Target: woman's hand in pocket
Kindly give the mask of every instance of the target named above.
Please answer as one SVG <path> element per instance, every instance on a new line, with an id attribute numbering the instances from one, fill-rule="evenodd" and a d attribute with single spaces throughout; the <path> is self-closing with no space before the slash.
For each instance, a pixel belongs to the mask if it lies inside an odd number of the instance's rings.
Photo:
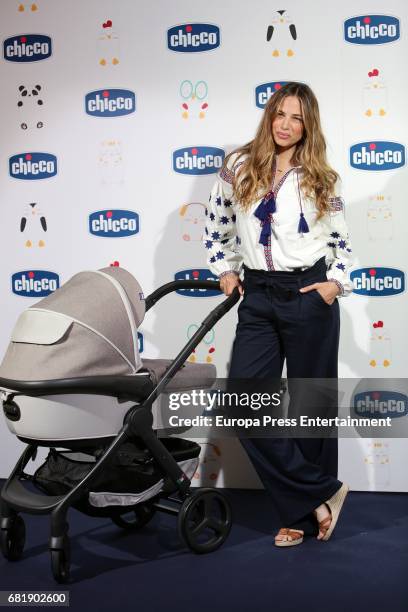
<path id="1" fill-rule="evenodd" d="M 340 290 L 336 283 L 332 281 L 325 282 L 315 283 L 304 287 L 299 290 L 302 293 L 306 293 L 310 291 L 317 290 L 322 298 L 328 305 L 332 305 L 335 301 L 336 297 L 340 292 Z"/>
<path id="2" fill-rule="evenodd" d="M 238 273 L 232 272 L 222 276 L 220 279 L 220 287 L 224 294 L 227 296 L 231 295 L 235 287 L 238 287 L 241 297 L 243 294 L 243 289 Z"/>

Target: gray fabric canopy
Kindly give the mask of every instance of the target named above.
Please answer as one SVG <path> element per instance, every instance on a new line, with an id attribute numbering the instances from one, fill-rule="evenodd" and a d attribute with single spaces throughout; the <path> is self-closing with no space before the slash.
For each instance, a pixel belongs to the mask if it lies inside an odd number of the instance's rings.
<path id="1" fill-rule="evenodd" d="M 84 271 L 75 275 L 59 289 L 30 307 L 20 315 L 12 334 L 11 340 L 0 368 L 0 377 L 15 380 L 28 381 L 104 375 L 133 375 L 143 366 L 138 351 L 137 331 L 144 317 L 145 307 L 142 289 L 134 277 L 123 268 L 109 267 L 96 271 Z"/>

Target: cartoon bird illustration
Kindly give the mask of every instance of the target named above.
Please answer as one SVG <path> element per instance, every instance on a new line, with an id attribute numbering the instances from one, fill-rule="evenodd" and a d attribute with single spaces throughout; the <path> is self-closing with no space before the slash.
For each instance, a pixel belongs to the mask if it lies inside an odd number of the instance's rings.
<path id="1" fill-rule="evenodd" d="M 295 25 L 286 10 L 279 10 L 275 12 L 267 31 L 266 39 L 268 43 L 273 39 L 274 49 L 272 53 L 272 57 L 279 57 L 284 54 L 288 57 L 293 57 L 295 53 L 293 49 L 294 44 L 297 39 L 297 33 Z"/>
<path id="2" fill-rule="evenodd" d="M 44 234 L 47 232 L 47 222 L 45 216 L 43 215 L 38 207 L 37 203 L 33 202 L 27 205 L 26 213 L 21 217 L 20 224 L 20 232 L 26 237 L 25 246 L 29 248 L 37 246 L 41 248 L 45 246 Z"/>
<path id="3" fill-rule="evenodd" d="M 369 366 L 374 367 L 381 365 L 388 368 L 391 364 L 391 339 L 388 332 L 384 326 L 383 320 L 378 321 L 373 323 L 372 328 L 372 332 L 370 340 L 370 358 Z"/>
<path id="4" fill-rule="evenodd" d="M 124 179 L 124 166 L 122 152 L 122 145 L 120 140 L 110 139 L 101 142 L 98 160 L 101 182 L 110 185 L 123 183 Z"/>
<path id="5" fill-rule="evenodd" d="M 215 333 L 213 329 L 210 329 L 199 344 L 193 351 L 187 360 L 192 363 L 198 362 L 203 363 L 205 362 L 209 364 L 213 362 L 213 355 L 215 351 L 214 341 L 215 339 Z M 195 332 L 199 329 L 199 325 L 197 323 L 193 323 L 189 325 L 187 331 L 187 335 L 188 339 L 191 339 Z"/>
<path id="6" fill-rule="evenodd" d="M 26 120 L 21 122 L 20 126 L 22 130 L 27 130 L 28 128 L 30 116 L 34 114 L 37 116 L 34 123 L 38 129 L 42 128 L 44 125 L 43 121 L 38 119 L 38 114 L 39 108 L 43 107 L 44 103 L 42 96 L 42 85 L 37 84 L 33 86 L 20 85 L 18 88 L 19 96 L 17 103 L 17 107 L 23 109 L 27 115 Z"/>
<path id="7" fill-rule="evenodd" d="M 369 79 L 365 84 L 363 88 L 363 106 L 364 112 L 367 117 L 371 117 L 377 115 L 382 117 L 386 115 L 388 106 L 387 97 L 387 86 L 380 76 L 379 69 L 375 68 L 368 72 Z"/>
<path id="8" fill-rule="evenodd" d="M 36 12 L 39 8 L 37 3 L 32 3 L 24 4 L 20 2 L 19 2 L 17 10 L 20 13 L 22 13 L 26 11 Z"/>
<path id="9" fill-rule="evenodd" d="M 113 29 L 113 24 L 111 19 L 109 19 L 103 23 L 102 22 L 101 31 L 98 40 L 99 66 L 104 66 L 111 65 L 115 66 L 119 64 L 119 57 L 120 53 L 119 46 L 119 37 Z"/>
<path id="10" fill-rule="evenodd" d="M 217 480 L 222 468 L 222 453 L 219 445 L 208 442 L 201 442 L 202 450 L 200 454 L 200 460 L 199 465 L 194 475 L 194 480 L 199 481 L 200 485 L 202 486 L 206 484 L 212 484 Z"/>
<path id="11" fill-rule="evenodd" d="M 205 224 L 205 214 L 206 208 L 204 204 L 192 202 L 185 204 L 180 208 L 179 213 L 181 220 L 182 239 L 187 242 L 194 241 L 201 241 L 203 235 Z"/>
<path id="12" fill-rule="evenodd" d="M 182 109 L 182 118 L 184 119 L 195 118 L 204 119 L 208 108 L 207 95 L 208 97 L 208 86 L 206 82 L 202 80 L 200 80 L 194 83 L 189 80 L 183 80 L 180 85 L 180 95 L 183 100 L 181 105 Z"/>
<path id="13" fill-rule="evenodd" d="M 390 196 L 386 197 L 384 195 L 378 194 L 379 195 L 370 197 L 367 208 L 367 230 L 369 241 L 387 240 L 391 240 L 393 236 L 393 228 L 392 205 L 391 198 Z"/>
<path id="14" fill-rule="evenodd" d="M 391 473 L 390 466 L 390 452 L 389 443 L 383 440 L 365 440 L 366 452 L 364 458 L 364 462 L 366 470 L 366 474 L 369 485 L 373 488 L 380 486 L 389 486 Z"/>

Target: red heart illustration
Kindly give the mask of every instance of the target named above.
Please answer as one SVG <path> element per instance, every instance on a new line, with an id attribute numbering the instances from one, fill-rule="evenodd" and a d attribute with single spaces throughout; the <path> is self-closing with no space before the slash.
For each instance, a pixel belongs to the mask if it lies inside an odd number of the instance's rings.
<path id="1" fill-rule="evenodd" d="M 208 352 L 211 354 L 212 353 L 216 350 L 215 349 L 214 347 L 211 347 Z"/>
<path id="2" fill-rule="evenodd" d="M 103 28 L 113 27 L 112 26 L 112 22 L 113 21 L 109 20 L 104 23 L 103 24 Z"/>
<path id="3" fill-rule="evenodd" d="M 371 70 L 370 72 L 369 70 L 368 75 L 370 77 L 374 76 L 374 74 Z"/>
<path id="4" fill-rule="evenodd" d="M 383 325 L 383 321 L 378 321 L 378 327 L 381 327 L 382 329 Z"/>
<path id="5" fill-rule="evenodd" d="M 111 263 L 110 266 L 113 267 L 119 267 L 120 265 L 118 261 L 115 261 Z"/>
<path id="6" fill-rule="evenodd" d="M 376 76 L 378 76 L 379 72 L 378 69 L 374 69 L 373 71 L 373 75 Z"/>

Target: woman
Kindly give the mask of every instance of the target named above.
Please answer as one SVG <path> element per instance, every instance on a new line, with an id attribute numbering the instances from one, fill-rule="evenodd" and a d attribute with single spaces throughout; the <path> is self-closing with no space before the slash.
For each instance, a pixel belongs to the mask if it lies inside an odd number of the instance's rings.
<path id="1" fill-rule="evenodd" d="M 296 378 L 337 378 L 340 323 L 338 297 L 345 297 L 353 291 L 348 275 L 352 252 L 344 215 L 344 202 L 340 194 L 339 176 L 328 164 L 316 97 L 307 85 L 291 82 L 282 87 L 268 101 L 254 139 L 227 156 L 210 195 L 204 241 L 211 271 L 219 277 L 222 291 L 229 296 L 236 286 L 244 297 L 238 309 L 239 320 L 230 363 L 229 379 L 280 379 L 285 358 L 288 382 Z M 318 540 L 327 540 L 331 536 L 349 487 L 337 479 L 337 438 L 293 438 L 247 438 L 241 440 L 267 490 L 271 493 L 283 525 L 274 539 L 277 546 L 289 546 L 302 543 L 304 535 L 317 535 Z M 244 284 L 238 276 L 243 268 Z"/>

